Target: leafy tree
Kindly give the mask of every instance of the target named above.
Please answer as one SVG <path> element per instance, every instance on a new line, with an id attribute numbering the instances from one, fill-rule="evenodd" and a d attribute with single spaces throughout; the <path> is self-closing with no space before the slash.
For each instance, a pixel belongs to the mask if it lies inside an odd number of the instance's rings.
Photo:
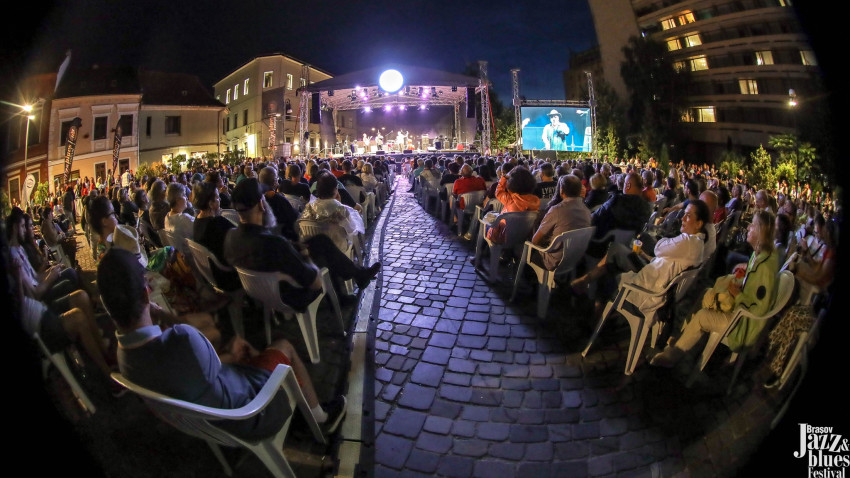
<path id="1" fill-rule="evenodd" d="M 726 150 L 720 156 L 716 162 L 718 165 L 718 169 L 722 175 L 724 175 L 729 178 L 733 178 L 737 175 L 738 171 L 744 169 L 745 158 L 739 152 Z"/>
<path id="2" fill-rule="evenodd" d="M 48 182 L 42 182 L 37 184 L 33 192 L 33 204 L 38 205 L 43 205 L 48 199 L 50 195 Z"/>
<path id="3" fill-rule="evenodd" d="M 790 134 L 784 134 L 770 137 L 769 142 L 770 146 L 776 149 L 779 155 L 778 164 L 790 184 L 794 184 L 798 181 L 810 181 L 813 177 L 817 178 L 821 172 L 818 166 L 818 157 L 815 149 L 809 142 L 801 142 L 797 136 Z"/>
<path id="4" fill-rule="evenodd" d="M 631 141 L 636 150 L 642 144 L 645 151 L 654 156 L 660 151 L 662 144 L 669 144 L 674 136 L 674 123 L 683 104 L 684 95 L 689 78 L 689 72 L 676 70 L 666 55 L 666 47 L 661 43 L 649 38 L 633 36 L 623 50 L 625 58 L 620 71 L 630 95 L 627 110 L 629 136 L 637 136 L 638 141 Z"/>
<path id="5" fill-rule="evenodd" d="M 515 143 L 516 139 L 516 127 L 513 115 L 511 114 L 503 114 L 500 116 L 495 118 L 495 123 L 496 127 L 493 139 L 497 150 L 505 150 Z"/>
<path id="6" fill-rule="evenodd" d="M 597 124 L 596 139 L 596 151 L 599 158 L 607 154 L 612 158 L 618 156 L 625 145 L 626 124 L 625 119 L 625 107 L 614 89 L 603 79 L 594 79 L 594 85 L 596 105 Z M 585 97 L 587 95 L 585 86 Z"/>
<path id="7" fill-rule="evenodd" d="M 775 174 L 772 165 L 772 159 L 769 153 L 764 148 L 762 144 L 760 147 L 750 155 L 751 162 L 751 166 L 747 173 L 748 183 L 752 186 L 759 188 L 765 188 L 772 187 L 775 182 Z"/>
<path id="8" fill-rule="evenodd" d="M 11 204 L 9 195 L 5 189 L 0 188 L 0 217 L 4 218 L 8 216 L 11 211 Z"/>

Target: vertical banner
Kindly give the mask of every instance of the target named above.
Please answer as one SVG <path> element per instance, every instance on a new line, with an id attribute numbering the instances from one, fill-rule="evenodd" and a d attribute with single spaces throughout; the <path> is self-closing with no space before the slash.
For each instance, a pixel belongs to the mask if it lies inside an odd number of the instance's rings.
<path id="1" fill-rule="evenodd" d="M 20 204 L 22 205 L 23 210 L 27 211 L 26 210 L 29 204 L 32 193 L 36 186 L 35 176 L 29 173 L 25 179 L 24 186 L 21 192 Z"/>
<path id="2" fill-rule="evenodd" d="M 118 164 L 119 155 L 122 139 L 122 130 L 119 119 L 119 123 L 116 127 L 114 133 L 113 155 L 112 174 L 113 179 L 116 175 Z"/>
<path id="3" fill-rule="evenodd" d="M 78 132 L 82 122 L 79 117 L 75 117 L 71 124 L 67 133 L 66 144 L 66 148 L 64 160 L 64 167 L 62 186 L 67 185 L 71 170 L 76 144 Z"/>

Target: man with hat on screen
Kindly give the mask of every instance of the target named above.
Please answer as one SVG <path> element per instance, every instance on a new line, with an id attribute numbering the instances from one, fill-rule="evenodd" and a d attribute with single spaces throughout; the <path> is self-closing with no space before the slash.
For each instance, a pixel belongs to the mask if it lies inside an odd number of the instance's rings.
<path id="1" fill-rule="evenodd" d="M 561 114 L 557 110 L 553 109 L 548 114 L 551 123 L 544 127 L 542 137 L 545 150 L 566 151 L 567 137 L 570 131 L 567 125 L 560 122 L 561 118 Z"/>

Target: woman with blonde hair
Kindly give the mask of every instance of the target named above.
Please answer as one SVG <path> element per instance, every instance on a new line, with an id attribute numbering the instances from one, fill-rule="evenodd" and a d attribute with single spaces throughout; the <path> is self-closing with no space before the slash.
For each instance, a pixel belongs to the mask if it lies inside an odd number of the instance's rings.
<path id="1" fill-rule="evenodd" d="M 713 288 L 707 290 L 702 303 L 703 308 L 694 314 L 677 341 L 652 358 L 650 363 L 657 366 L 670 367 L 674 366 L 682 356 L 696 345 L 705 333 L 716 332 L 721 333 L 725 331 L 735 314 L 735 309 L 742 308 L 756 316 L 762 316 L 772 307 L 776 294 L 777 277 L 779 263 L 773 240 L 775 224 L 774 215 L 768 211 L 761 210 L 754 213 L 753 221 L 748 228 L 747 241 L 753 248 L 753 253 L 745 268 L 740 266 L 730 275 L 718 278 Z M 753 344 L 768 321 L 743 317 L 727 336 L 727 345 L 734 351 Z"/>

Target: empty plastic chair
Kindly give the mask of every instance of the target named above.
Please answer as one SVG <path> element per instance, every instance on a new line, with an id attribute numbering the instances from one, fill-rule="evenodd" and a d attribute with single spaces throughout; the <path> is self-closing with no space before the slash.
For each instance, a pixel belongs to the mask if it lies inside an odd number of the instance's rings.
<path id="1" fill-rule="evenodd" d="M 493 227 L 503 221 L 505 222 L 504 242 L 498 244 L 487 237 L 487 230 L 492 228 L 481 219 L 477 239 L 474 263 L 477 270 L 480 266 L 482 254 L 485 243 L 490 250 L 489 270 L 486 277 L 489 282 L 494 283 L 499 281 L 498 271 L 499 261 L 503 249 L 517 247 L 525 242 L 531 234 L 534 222 L 539 214 L 536 210 L 526 212 L 511 212 L 499 214 L 492 223 Z"/>
<path id="2" fill-rule="evenodd" d="M 33 336 L 43 356 L 43 373 L 46 378 L 49 365 L 53 364 L 71 388 L 72 392 L 84 410 L 91 414 L 96 413 L 96 408 L 89 398 L 85 391 L 71 371 L 63 351 L 53 353 L 47 347 L 37 332 Z"/>

